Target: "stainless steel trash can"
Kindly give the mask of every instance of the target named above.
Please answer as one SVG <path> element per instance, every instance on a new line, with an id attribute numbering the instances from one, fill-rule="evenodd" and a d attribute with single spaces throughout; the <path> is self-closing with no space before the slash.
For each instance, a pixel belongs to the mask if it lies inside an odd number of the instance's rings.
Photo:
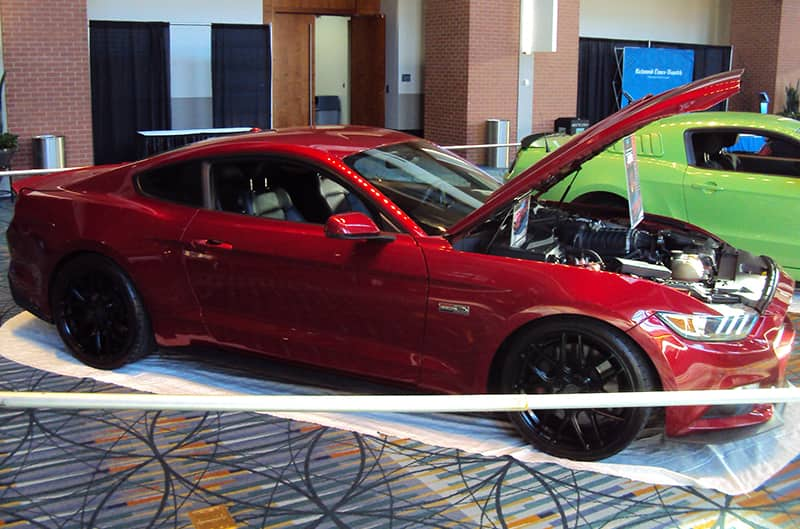
<path id="1" fill-rule="evenodd" d="M 35 168 L 43 169 L 62 168 L 66 167 L 65 148 L 64 137 L 48 134 L 33 137 L 33 150 L 34 164 Z"/>
<path id="2" fill-rule="evenodd" d="M 510 124 L 509 120 L 497 119 L 488 119 L 486 125 L 486 140 L 487 144 L 505 144 L 509 143 L 510 129 Z M 487 159 L 487 166 L 494 168 L 508 168 L 509 164 L 509 147 L 492 147 L 488 148 Z"/>

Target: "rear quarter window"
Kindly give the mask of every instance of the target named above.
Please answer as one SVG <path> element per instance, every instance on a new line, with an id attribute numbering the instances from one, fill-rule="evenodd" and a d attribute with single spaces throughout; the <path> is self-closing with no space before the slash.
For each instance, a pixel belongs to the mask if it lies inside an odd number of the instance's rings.
<path id="1" fill-rule="evenodd" d="M 203 207 L 203 198 L 200 161 L 182 164 L 177 164 L 152 170 L 138 175 L 137 179 L 138 187 L 142 193 L 148 196 L 184 205 L 195 207 Z"/>

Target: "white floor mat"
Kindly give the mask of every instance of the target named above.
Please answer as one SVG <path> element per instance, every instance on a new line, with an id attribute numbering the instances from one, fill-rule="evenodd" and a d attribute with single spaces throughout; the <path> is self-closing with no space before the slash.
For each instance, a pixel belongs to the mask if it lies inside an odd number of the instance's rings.
<path id="1" fill-rule="evenodd" d="M 639 440 L 623 452 L 602 462 L 592 463 L 575 462 L 551 457 L 536 451 L 523 442 L 505 421 L 483 416 L 444 414 L 361 413 L 357 414 L 279 414 L 284 417 L 363 433 L 413 439 L 429 444 L 493 456 L 510 455 L 519 460 L 531 463 L 554 463 L 576 470 L 586 470 L 624 477 L 648 483 L 670 485 L 687 485 L 715 489 L 728 494 L 740 494 L 752 491 L 800 454 L 800 405 L 787 405 L 782 412 L 782 420 L 773 420 L 773 427 L 745 439 L 721 444 L 708 444 L 664 439 L 660 436 Z M 45 371 L 73 377 L 87 377 L 140 391 L 164 394 L 326 394 L 334 391 L 266 379 L 263 375 L 247 376 L 248 369 L 228 370 L 213 362 L 196 361 L 190 354 L 157 354 L 112 372 L 93 369 L 80 363 L 67 353 L 53 326 L 39 320 L 24 312 L 0 327 L 0 354 L 13 361 Z"/>

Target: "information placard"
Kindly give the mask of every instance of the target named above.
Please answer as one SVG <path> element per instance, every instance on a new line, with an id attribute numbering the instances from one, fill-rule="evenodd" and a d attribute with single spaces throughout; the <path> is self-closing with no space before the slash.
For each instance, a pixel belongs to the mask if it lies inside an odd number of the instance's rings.
<path id="1" fill-rule="evenodd" d="M 629 135 L 623 139 L 623 154 L 627 183 L 630 225 L 633 229 L 643 220 L 644 216 L 643 204 L 638 171 L 638 163 L 636 155 L 636 146 L 635 135 Z"/>
<path id="2" fill-rule="evenodd" d="M 514 248 L 519 248 L 527 241 L 527 229 L 529 217 L 530 203 L 530 192 L 519 199 L 514 203 L 512 215 L 512 225 L 510 246 Z"/>

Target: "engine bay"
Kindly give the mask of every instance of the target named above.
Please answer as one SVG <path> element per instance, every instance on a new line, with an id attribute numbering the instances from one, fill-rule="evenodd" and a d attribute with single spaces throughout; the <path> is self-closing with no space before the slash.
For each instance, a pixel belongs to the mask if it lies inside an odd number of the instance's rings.
<path id="1" fill-rule="evenodd" d="M 702 233 L 669 227 L 645 225 L 637 228 L 630 228 L 615 220 L 590 218 L 577 212 L 552 207 L 534 202 L 530 209 L 524 242 L 515 246 L 511 245 L 511 215 L 507 213 L 486 224 L 478 234 L 473 234 L 472 249 L 490 254 L 601 270 L 645 278 L 683 291 L 709 304 L 742 304 L 759 310 L 768 300 L 769 278 L 775 276 L 775 265 L 768 258 L 758 257 L 716 240 Z"/>

